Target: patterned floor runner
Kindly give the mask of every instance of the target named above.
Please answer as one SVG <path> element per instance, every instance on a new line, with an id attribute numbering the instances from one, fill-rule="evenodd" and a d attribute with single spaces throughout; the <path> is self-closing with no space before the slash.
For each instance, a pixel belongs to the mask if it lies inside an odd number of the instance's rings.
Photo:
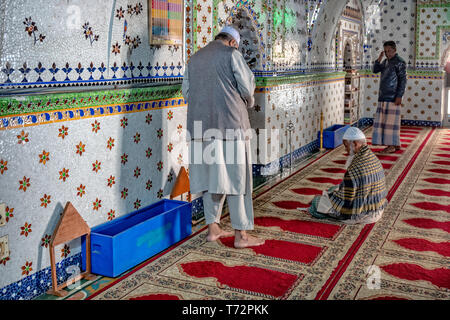
<path id="1" fill-rule="evenodd" d="M 256 196 L 254 202 L 256 228 L 252 233 L 267 240 L 262 247 L 237 250 L 233 248 L 233 237 L 212 243 L 205 242 L 206 232 L 204 228 L 183 242 L 142 264 L 118 279 L 103 278 L 103 283 L 97 282 L 72 298 L 105 299 L 246 299 L 450 299 L 450 244 L 449 240 L 450 222 L 450 163 L 447 159 L 450 130 L 404 127 L 401 134 L 402 149 L 393 154 L 379 156 L 385 169 L 390 203 L 381 220 L 375 224 L 350 226 L 331 221 L 316 220 L 304 211 L 317 193 L 341 181 L 346 157 L 343 146 L 316 157 L 306 166 L 270 189 Z M 223 228 L 231 230 L 229 216 L 222 218 Z M 370 147 L 374 150 L 381 150 L 380 146 Z"/>
<path id="2" fill-rule="evenodd" d="M 376 300 L 383 299 L 402 300 L 409 299 L 420 300 L 441 299 L 448 300 L 450 296 L 450 233 L 449 199 L 450 186 L 445 179 L 448 174 L 441 160 L 450 154 L 444 154 L 442 148 L 450 131 L 441 128 L 426 134 L 427 143 L 420 146 L 418 152 L 411 157 L 406 167 L 406 171 L 399 175 L 400 183 L 389 177 L 388 182 L 392 184 L 389 205 L 381 220 L 372 227 L 369 234 L 345 270 L 341 273 L 340 280 L 329 292 L 327 299 L 367 299 Z"/>

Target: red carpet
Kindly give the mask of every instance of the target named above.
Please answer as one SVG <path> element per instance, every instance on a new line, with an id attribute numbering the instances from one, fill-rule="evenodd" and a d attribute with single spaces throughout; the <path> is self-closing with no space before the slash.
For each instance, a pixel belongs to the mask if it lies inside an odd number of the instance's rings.
<path id="1" fill-rule="evenodd" d="M 376 153 L 377 153 L 385 149 L 385 147 L 381 147 L 383 148 L 371 148 L 372 151 Z M 391 154 L 403 154 L 404 152 L 405 151 L 401 149 L 399 150 L 398 150 Z M 408 147 L 408 145 L 402 145 L 402 148 L 404 148 Z"/>
<path id="2" fill-rule="evenodd" d="M 189 275 L 199 278 L 207 278 L 211 277 L 216 278 L 219 283 L 230 287 L 270 295 L 276 297 L 281 297 L 288 293 L 290 288 L 295 284 L 298 279 L 295 275 L 257 267 L 241 266 L 228 267 L 219 262 L 211 261 L 198 261 L 194 262 L 181 264 L 183 271 Z"/>
<path id="3" fill-rule="evenodd" d="M 409 299 L 402 298 L 391 296 L 380 296 L 382 297 L 377 297 L 369 300 L 407 300 Z"/>
<path id="4" fill-rule="evenodd" d="M 247 248 L 258 254 L 266 256 L 298 262 L 309 265 L 315 262 L 322 252 L 324 248 L 316 246 L 304 244 L 285 241 L 275 240 L 265 240 L 264 245 L 253 247 Z M 228 237 L 226 238 L 220 239 L 220 242 L 226 246 L 234 249 L 234 237 Z"/>
<path id="5" fill-rule="evenodd" d="M 145 295 L 138 297 L 128 299 L 130 300 L 180 300 L 180 298 L 174 295 L 164 294 L 152 294 L 150 295 Z"/>
<path id="6" fill-rule="evenodd" d="M 428 179 L 424 179 L 424 181 L 435 184 L 450 184 L 450 179 L 434 178 L 426 178 Z"/>
<path id="7" fill-rule="evenodd" d="M 417 251 L 433 251 L 443 256 L 450 257 L 450 242 L 441 242 L 437 243 L 429 241 L 424 239 L 412 238 L 403 238 L 405 239 L 393 240 L 393 241 L 398 244 L 405 248 Z"/>
<path id="8" fill-rule="evenodd" d="M 311 221 L 297 220 L 285 220 L 280 218 L 274 217 L 255 217 L 255 224 L 259 226 L 268 227 L 278 227 L 285 231 L 315 236 L 329 239 L 333 239 L 344 227 L 344 226 L 330 224 L 318 222 Z"/>
<path id="9" fill-rule="evenodd" d="M 310 203 L 304 203 L 296 201 L 279 201 L 277 202 L 272 202 L 275 206 L 279 207 L 279 208 L 291 210 L 295 210 L 299 208 L 308 208 L 310 207 Z"/>
<path id="10" fill-rule="evenodd" d="M 450 161 L 432 161 L 432 163 L 440 165 L 450 166 Z"/>
<path id="11" fill-rule="evenodd" d="M 430 282 L 438 287 L 450 289 L 450 269 L 442 268 L 438 268 L 431 270 L 426 269 L 414 264 L 404 263 L 396 263 L 380 267 L 384 270 L 384 271 L 398 278 L 403 279 L 415 281 L 422 280 Z"/>
<path id="12" fill-rule="evenodd" d="M 407 137 L 412 138 L 416 138 L 416 135 L 401 134 L 399 135 L 402 137 L 404 137 L 409 138 Z"/>
<path id="13" fill-rule="evenodd" d="M 385 169 L 390 169 L 393 165 L 394 164 L 386 163 L 382 163 L 382 167 Z"/>
<path id="14" fill-rule="evenodd" d="M 324 190 L 321 190 L 313 188 L 295 188 L 297 189 L 292 189 L 292 191 L 298 194 L 303 195 L 321 195 L 323 191 Z"/>
<path id="15" fill-rule="evenodd" d="M 319 195 L 330 186 L 340 183 L 346 160 L 343 147 L 321 153 L 287 178 L 257 192 L 254 197 L 255 229 L 252 234 L 263 237 L 266 241 L 264 245 L 240 250 L 234 249 L 234 236 L 213 242 L 206 242 L 207 227 L 201 227 L 195 234 L 145 262 L 113 283 L 95 296 L 99 299 L 155 299 L 159 298 L 241 300 L 266 298 L 271 299 L 309 300 L 313 299 L 352 300 L 450 299 L 450 280 L 449 269 L 450 243 L 449 239 L 450 223 L 448 217 L 450 189 L 450 160 L 434 154 L 446 154 L 445 145 L 439 144 L 443 135 L 450 130 L 431 128 L 415 129 L 407 127 L 402 133 L 402 149 L 393 154 L 377 154 L 386 170 L 389 204 L 381 219 L 375 224 L 349 226 L 335 221 L 314 219 L 305 211 L 297 208 L 307 208 L 314 195 Z M 372 290 L 367 286 L 368 272 L 366 267 L 371 265 L 378 266 L 382 269 L 380 290 Z M 226 215 L 221 220 L 226 230 L 231 228 L 230 217 Z M 431 162 L 437 160 L 447 163 L 441 167 Z M 386 146 L 378 146 L 375 150 L 382 150 Z"/>
<path id="16" fill-rule="evenodd" d="M 438 189 L 423 189 L 421 190 L 416 190 L 419 192 L 423 194 L 431 196 L 444 197 L 450 197 L 450 193 L 449 191 L 445 191 Z"/>
<path id="17" fill-rule="evenodd" d="M 450 170 L 446 169 L 428 169 L 430 170 L 426 170 L 429 172 L 441 174 L 450 174 Z"/>
<path id="18" fill-rule="evenodd" d="M 387 161 L 396 161 L 400 158 L 399 157 L 386 155 L 378 155 L 376 156 L 380 159 L 378 160 Z"/>
<path id="19" fill-rule="evenodd" d="M 450 154 L 435 154 L 435 156 L 437 156 L 445 158 L 450 158 Z"/>
<path id="20" fill-rule="evenodd" d="M 411 205 L 421 209 L 435 211 L 445 211 L 449 213 L 450 213 L 450 205 L 442 205 L 438 203 L 430 202 L 422 202 L 418 203 L 412 203 Z"/>
<path id="21" fill-rule="evenodd" d="M 339 183 L 343 180 L 341 179 L 324 178 L 320 177 L 315 177 L 311 178 L 308 178 L 306 179 L 312 182 L 325 184 L 327 183 L 335 185 L 341 184 Z"/>
<path id="22" fill-rule="evenodd" d="M 347 171 L 345 169 L 333 168 L 324 168 L 320 170 L 327 173 L 339 174 L 343 174 Z"/>
<path id="23" fill-rule="evenodd" d="M 404 133 L 410 133 L 414 134 L 418 135 L 416 134 L 420 133 L 420 130 L 417 130 L 409 129 L 407 130 L 401 130 L 401 134 Z"/>
<path id="24" fill-rule="evenodd" d="M 446 222 L 442 222 L 433 220 L 434 219 L 418 218 L 412 218 L 414 219 L 410 219 L 402 220 L 406 223 L 413 226 L 418 228 L 429 229 L 440 229 L 450 233 L 450 221 Z"/>

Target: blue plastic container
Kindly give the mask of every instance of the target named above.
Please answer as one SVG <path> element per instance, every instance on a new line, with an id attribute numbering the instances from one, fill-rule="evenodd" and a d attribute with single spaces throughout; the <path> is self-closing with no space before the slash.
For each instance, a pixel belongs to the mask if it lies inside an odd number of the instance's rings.
<path id="1" fill-rule="evenodd" d="M 342 139 L 345 132 L 350 126 L 351 125 L 344 125 L 336 124 L 332 126 L 325 129 L 324 128 L 323 135 L 324 135 L 323 142 L 323 147 L 329 149 L 333 149 L 339 146 L 343 143 L 343 139 Z M 320 132 L 319 130 L 318 134 L 319 144 L 320 142 Z"/>
<path id="2" fill-rule="evenodd" d="M 162 251 L 190 235 L 192 230 L 191 213 L 192 204 L 188 202 L 164 199 L 163 200 L 141 209 L 100 225 L 91 229 L 91 273 L 111 277 L 115 277 Z M 83 250 L 83 268 L 85 271 L 85 250 Z"/>

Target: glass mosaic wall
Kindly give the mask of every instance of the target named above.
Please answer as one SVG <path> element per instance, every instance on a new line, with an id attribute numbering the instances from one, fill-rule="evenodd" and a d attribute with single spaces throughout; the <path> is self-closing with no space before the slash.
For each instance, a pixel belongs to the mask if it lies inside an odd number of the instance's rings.
<path id="1" fill-rule="evenodd" d="M 325 127 L 343 122 L 344 76 L 342 69 L 344 29 L 355 50 L 354 63 L 362 75 L 362 120 L 369 122 L 375 111 L 379 85 L 377 76 L 370 73 L 371 64 L 378 56 L 384 40 L 397 40 L 399 54 L 407 61 L 409 78 L 402 111 L 404 119 L 420 125 L 438 125 L 442 119 L 440 90 L 443 84 L 442 57 L 448 48 L 448 1 L 384 0 L 190 0 L 184 2 L 184 46 L 150 45 L 148 30 L 148 1 L 119 0 L 103 1 L 74 0 L 69 2 L 56 0 L 50 9 L 47 0 L 8 1 L 0 2 L 0 186 L 0 203 L 6 203 L 7 224 L 0 228 L 0 236 L 9 235 L 10 256 L 0 261 L 0 299 L 30 299 L 42 293 L 50 286 L 48 245 L 53 229 L 66 202 L 71 201 L 86 221 L 92 227 L 148 205 L 168 196 L 186 155 L 178 149 L 186 119 L 187 107 L 180 91 L 180 84 L 185 64 L 195 51 L 206 45 L 225 24 L 230 23 L 240 30 L 242 37 L 240 50 L 257 76 L 256 104 L 250 115 L 252 126 L 257 129 L 278 129 L 278 135 L 269 143 L 279 152 L 258 163 L 254 173 L 259 179 L 275 163 L 286 163 L 291 151 L 296 158 L 315 149 L 320 116 L 323 111 Z M 58 248 L 59 280 L 63 281 L 69 276 L 65 268 L 80 261 L 80 244 L 74 241 Z M 340 28 L 344 12 L 348 25 Z M 360 8 L 360 16 L 350 8 Z M 128 88 L 140 84 L 143 88 Z M 202 208 L 196 201 L 194 208 Z M 356 38 L 352 32 L 361 32 Z"/>

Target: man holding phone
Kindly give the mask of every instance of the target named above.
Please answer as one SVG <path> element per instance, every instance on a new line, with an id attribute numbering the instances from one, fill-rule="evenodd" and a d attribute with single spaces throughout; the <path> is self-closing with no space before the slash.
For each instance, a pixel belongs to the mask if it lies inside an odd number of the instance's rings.
<path id="1" fill-rule="evenodd" d="M 373 72 L 377 73 L 381 72 L 378 105 L 374 120 L 374 127 L 372 137 L 372 145 L 383 145 L 388 146 L 380 153 L 393 153 L 401 149 L 400 137 L 401 115 L 402 98 L 405 92 L 407 79 L 406 72 L 406 62 L 396 53 L 396 43 L 393 41 L 388 41 L 384 43 L 384 51 L 381 52 L 378 59 L 374 62 Z M 384 55 L 387 58 L 383 61 Z"/>

